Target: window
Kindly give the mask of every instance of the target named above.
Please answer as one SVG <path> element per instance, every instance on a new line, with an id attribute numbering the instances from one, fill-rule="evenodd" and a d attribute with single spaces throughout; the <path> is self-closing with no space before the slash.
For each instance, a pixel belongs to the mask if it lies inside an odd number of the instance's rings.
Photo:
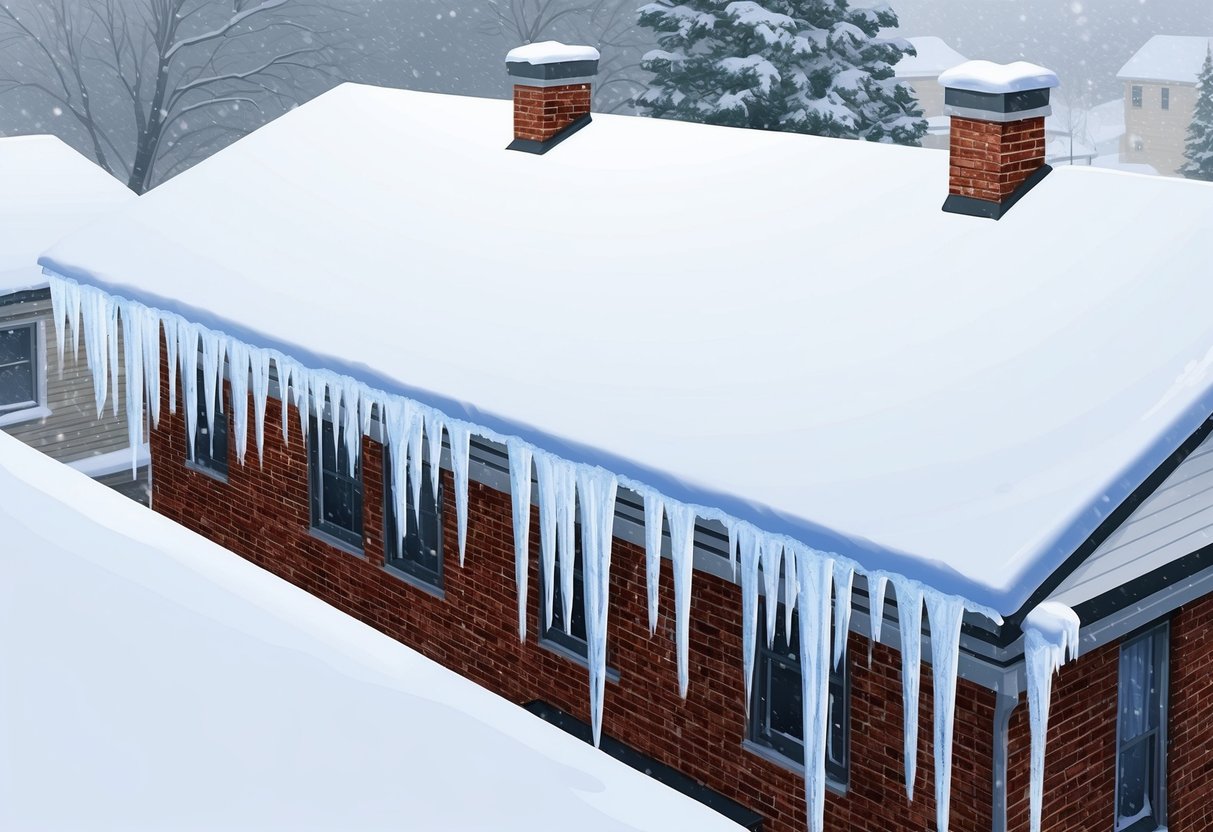
<path id="1" fill-rule="evenodd" d="M 1116 810 L 1115 832 L 1146 832 L 1160 828 L 1165 824 L 1166 718 L 1167 713 L 1169 632 L 1165 623 L 1125 642 L 1120 649 L 1118 692 Z"/>
<path id="2" fill-rule="evenodd" d="M 38 406 L 38 384 L 36 354 L 37 340 L 36 323 L 0 327 L 0 415 Z"/>
<path id="3" fill-rule="evenodd" d="M 203 374 L 200 370 L 198 376 L 198 385 L 197 410 L 195 418 L 194 451 L 191 462 L 194 467 L 226 479 L 228 472 L 228 432 L 227 415 L 222 410 L 222 384 L 216 384 L 216 399 L 213 404 L 214 414 L 213 433 L 208 421 Z"/>
<path id="4" fill-rule="evenodd" d="M 1133 85 L 1131 88 L 1131 102 L 1133 108 L 1141 108 L 1143 100 L 1143 88 L 1138 85 Z"/>
<path id="5" fill-rule="evenodd" d="M 760 607 L 754 683 L 752 687 L 753 702 L 750 711 L 750 741 L 768 749 L 802 766 L 804 762 L 804 734 L 798 628 L 798 613 L 793 613 L 790 640 L 784 628 L 785 619 L 784 608 L 780 603 L 773 643 L 768 649 L 765 631 L 765 614 Z M 826 772 L 828 780 L 839 786 L 848 782 L 849 744 L 848 672 L 845 660 L 830 674 L 828 711 L 829 731 L 826 741 Z"/>
<path id="6" fill-rule="evenodd" d="M 430 481 L 430 464 L 423 464 L 421 478 L 420 525 L 413 509 L 413 489 L 410 475 L 406 475 L 405 533 L 401 536 L 394 508 L 395 504 L 390 474 L 392 462 L 389 452 L 386 448 L 384 453 L 385 511 L 385 566 L 430 586 L 441 589 L 443 582 L 442 522 L 442 488 L 440 483 L 438 500 L 435 501 Z"/>
<path id="7" fill-rule="evenodd" d="M 1163 87 L 1161 90 L 1161 110 L 1169 110 L 1170 98 L 1170 92 L 1169 88 Z"/>
<path id="8" fill-rule="evenodd" d="M 571 618 L 567 633 L 565 629 L 560 562 L 560 554 L 558 550 L 553 573 L 554 589 L 552 607 L 552 627 L 543 627 L 546 620 L 546 589 L 542 585 L 542 569 L 541 574 L 541 630 L 540 641 L 561 648 L 565 652 L 570 652 L 584 659 L 588 656 L 588 648 L 584 600 L 584 581 L 582 567 L 581 536 L 580 523 L 575 528 L 573 595 Z M 563 540 L 558 540 L 558 547 L 562 544 Z"/>
<path id="9" fill-rule="evenodd" d="M 319 423 L 312 417 L 309 433 L 309 470 L 312 528 L 340 542 L 361 550 L 363 529 L 363 491 L 361 465 L 357 460 L 351 472 L 345 444 L 348 440 L 329 420 Z"/>

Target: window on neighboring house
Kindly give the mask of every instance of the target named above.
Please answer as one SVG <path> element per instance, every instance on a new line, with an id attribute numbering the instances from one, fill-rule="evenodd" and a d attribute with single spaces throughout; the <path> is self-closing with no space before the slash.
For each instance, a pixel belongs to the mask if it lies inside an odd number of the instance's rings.
<path id="1" fill-rule="evenodd" d="M 1115 832 L 1147 832 L 1161 828 L 1166 822 L 1165 792 L 1169 633 L 1167 625 L 1163 624 L 1125 642 L 1121 647 L 1119 663 L 1117 748 L 1116 811 Z"/>
<path id="2" fill-rule="evenodd" d="M 199 370 L 197 385 L 198 394 L 194 438 L 194 455 L 191 462 L 194 467 L 225 479 L 228 474 L 228 433 L 227 414 L 221 411 L 222 393 L 222 383 L 216 383 L 215 400 L 213 407 L 213 431 L 208 420 L 203 373 Z"/>
<path id="3" fill-rule="evenodd" d="M 392 491 L 390 452 L 385 448 L 384 456 L 385 508 L 385 562 L 386 566 L 422 583 L 440 589 L 443 584 L 442 518 L 442 487 L 440 482 L 438 500 L 435 501 L 430 479 L 430 467 L 428 463 L 422 466 L 421 473 L 420 525 L 413 509 L 413 491 L 410 474 L 406 474 L 405 515 L 405 530 L 403 536 L 399 531 L 399 520 L 395 515 L 395 501 Z"/>
<path id="4" fill-rule="evenodd" d="M 1138 85 L 1131 85 L 1131 103 L 1133 108 L 1141 108 L 1143 103 L 1143 88 Z"/>
<path id="5" fill-rule="evenodd" d="M 1161 110 L 1169 110 L 1170 98 L 1170 92 L 1169 88 L 1163 87 L 1161 90 Z"/>
<path id="6" fill-rule="evenodd" d="M 37 361 L 37 323 L 0 326 L 0 415 L 28 409 L 38 406 L 39 383 Z"/>
<path id="7" fill-rule="evenodd" d="M 552 627 L 544 627 L 546 620 L 546 590 L 543 586 L 541 569 L 540 622 L 541 632 L 540 641 L 560 648 L 584 659 L 588 656 L 588 647 L 585 614 L 580 524 L 575 529 L 573 593 L 571 617 L 567 633 L 565 627 L 559 550 L 553 572 L 554 589 L 552 607 Z M 557 541 L 559 547 L 563 541 Z"/>
<path id="8" fill-rule="evenodd" d="M 319 423 L 313 415 L 309 431 L 309 473 L 312 528 L 358 550 L 363 549 L 363 490 L 361 464 L 357 461 L 351 471 L 345 443 L 349 439 L 327 419 Z M 352 441 L 360 441 L 360 437 L 355 437 Z"/>
<path id="9" fill-rule="evenodd" d="M 801 766 L 804 762 L 804 733 L 798 625 L 798 613 L 793 613 L 790 640 L 785 630 L 785 612 L 780 603 L 772 646 L 768 648 L 765 632 L 765 612 L 759 609 L 755 672 L 750 713 L 750 740 Z M 826 774 L 829 781 L 840 786 L 847 785 L 849 764 L 849 715 L 847 662 L 843 661 L 830 673 L 828 712 L 829 733 L 826 738 Z"/>

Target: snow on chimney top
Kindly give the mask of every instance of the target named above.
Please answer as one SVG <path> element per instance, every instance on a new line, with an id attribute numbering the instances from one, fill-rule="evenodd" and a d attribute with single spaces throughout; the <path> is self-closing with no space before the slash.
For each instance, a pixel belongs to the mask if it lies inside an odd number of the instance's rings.
<path id="1" fill-rule="evenodd" d="M 1045 162 L 1044 118 L 1052 111 L 1049 105 L 1050 90 L 1059 84 L 1057 75 L 1048 69 L 1022 61 L 1003 65 L 985 61 L 970 61 L 943 72 L 938 81 L 945 90 L 945 113 L 951 117 L 949 195 L 942 208 L 949 212 L 998 219 L 1052 170 Z"/>
<path id="2" fill-rule="evenodd" d="M 555 41 L 545 41 L 515 48 L 506 55 L 507 71 L 513 80 L 514 122 L 514 139 L 507 149 L 543 154 L 588 123 L 590 118 L 591 81 L 597 72 L 600 53 L 594 47 L 563 44 Z"/>

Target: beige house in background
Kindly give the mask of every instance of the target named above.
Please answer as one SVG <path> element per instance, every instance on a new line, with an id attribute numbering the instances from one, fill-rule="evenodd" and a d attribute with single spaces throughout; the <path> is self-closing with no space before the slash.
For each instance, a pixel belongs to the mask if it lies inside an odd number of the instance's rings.
<path id="1" fill-rule="evenodd" d="M 938 82 L 938 76 L 946 70 L 965 62 L 966 58 L 934 35 L 907 38 L 916 50 L 918 55 L 905 57 L 894 66 L 895 78 L 911 87 L 928 121 L 928 133 L 921 143 L 923 147 L 947 148 L 950 120 L 944 113 L 944 91 Z"/>
<path id="2" fill-rule="evenodd" d="M 1174 176 L 1184 161 L 1183 151 L 1196 100 L 1196 82 L 1213 38 L 1208 37 L 1155 35 L 1119 71 L 1117 77 L 1124 84 L 1125 131 L 1120 150 L 1121 162 L 1150 165 L 1160 174 Z"/>
<path id="3" fill-rule="evenodd" d="M 56 241 L 136 197 L 126 187 L 57 138 L 49 136 L 0 138 L 0 401 L 0 429 L 133 497 L 147 501 L 147 449 L 137 449 L 140 470 L 136 479 L 131 474 L 132 457 L 121 399 L 116 416 L 108 401 L 104 416 L 98 420 L 92 383 L 81 344 L 79 359 L 68 342 L 61 367 L 47 279 L 36 264 L 38 256 Z"/>

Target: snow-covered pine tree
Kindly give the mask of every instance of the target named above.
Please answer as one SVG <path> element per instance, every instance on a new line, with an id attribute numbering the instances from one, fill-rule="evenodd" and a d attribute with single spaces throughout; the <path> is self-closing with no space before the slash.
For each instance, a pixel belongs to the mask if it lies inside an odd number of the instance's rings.
<path id="1" fill-rule="evenodd" d="M 1180 168 L 1178 172 L 1185 177 L 1213 182 L 1213 46 L 1209 46 L 1198 80 L 1197 89 L 1197 99 L 1192 120 L 1189 126 L 1184 155 L 1186 161 Z"/>
<path id="2" fill-rule="evenodd" d="M 893 65 L 905 54 L 915 53 L 905 39 L 879 37 L 880 29 L 897 26 L 897 15 L 887 6 L 851 10 L 847 0 L 658 0 L 639 9 L 639 24 L 656 31 L 659 48 L 646 54 L 642 66 L 655 76 L 635 104 L 647 115 L 719 124 L 918 145 L 928 127 L 911 89 L 893 79 Z"/>

